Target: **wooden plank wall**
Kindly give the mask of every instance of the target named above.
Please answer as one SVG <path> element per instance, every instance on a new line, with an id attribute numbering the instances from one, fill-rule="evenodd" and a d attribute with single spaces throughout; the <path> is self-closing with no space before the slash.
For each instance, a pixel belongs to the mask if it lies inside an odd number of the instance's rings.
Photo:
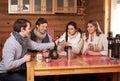
<path id="1" fill-rule="evenodd" d="M 104 33 L 104 23 L 105 15 L 104 4 L 104 0 L 86 0 L 86 14 L 85 18 L 84 18 L 86 22 L 89 20 L 97 20 L 100 24 L 100 26 Z M 107 22 L 106 21 L 106 23 L 107 23 Z"/>
<path id="2" fill-rule="evenodd" d="M 48 21 L 48 29 L 54 29 L 55 33 L 56 34 L 53 36 L 57 37 L 55 36 L 60 35 L 64 32 L 66 25 L 69 21 L 73 21 L 77 22 L 78 26 L 84 30 L 84 22 L 85 24 L 84 18 L 83 16 L 71 15 L 62 14 L 48 15 L 41 15 L 35 14 L 31 15 L 29 14 L 23 15 L 19 14 L 21 15 L 16 14 L 18 15 L 13 14 L 15 15 L 11 14 L 8 14 L 8 0 L 0 0 L 0 6 L 1 4 L 0 11 L 0 40 L 4 41 L 3 42 L 7 39 L 5 38 L 8 38 L 10 33 L 12 30 L 12 26 L 14 22 L 17 18 L 25 18 L 31 21 L 32 23 L 32 27 L 34 27 L 35 21 L 40 17 L 46 18 Z"/>
<path id="3" fill-rule="evenodd" d="M 54 29 L 55 33 L 54 37 L 58 36 L 56 35 L 61 35 L 64 31 L 67 23 L 70 21 L 76 21 L 79 27 L 84 31 L 85 31 L 85 23 L 89 20 L 94 19 L 99 21 L 100 23 L 101 28 L 102 26 L 102 30 L 104 30 L 104 18 L 105 14 L 104 7 L 103 3 L 104 5 L 104 0 L 86 0 L 86 4 L 85 2 L 86 6 L 85 13 L 86 13 L 85 17 L 81 16 L 73 15 L 64 15 L 66 14 L 58 15 L 54 14 L 56 15 L 12 15 L 8 14 L 8 0 L 0 0 L 0 7 L 1 5 L 0 10 L 0 40 L 4 41 L 3 42 L 3 44 L 8 37 L 9 37 L 10 33 L 12 30 L 12 26 L 14 22 L 17 18 L 24 18 L 29 19 L 32 23 L 32 27 L 34 27 L 35 22 L 39 17 L 43 17 L 47 19 L 48 21 L 48 29 Z M 0 50 L 0 60 L 1 58 L 1 48 Z"/>
<path id="4" fill-rule="evenodd" d="M 15 15 L 16 14 L 12 15 L 14 14 L 8 14 L 8 0 L 0 0 L 0 6 L 1 4 L 0 11 L 0 41 L 1 39 L 4 43 L 5 41 L 8 37 L 9 37 L 10 33 L 12 30 L 12 26 L 14 22 L 17 18 L 25 18 L 31 21 L 32 23 L 32 27 L 34 27 L 35 22 L 39 17 L 43 17 L 47 19 L 48 21 L 48 29 L 54 29 L 55 33 L 54 37 L 58 36 L 56 35 L 60 35 L 64 32 L 66 25 L 69 21 L 73 21 L 77 22 L 78 25 L 84 32 L 85 28 L 85 22 L 91 19 L 95 19 L 99 21 L 100 21 L 101 25 L 105 24 L 104 23 L 104 18 L 103 3 L 104 0 L 92 0 L 92 3 L 91 0 L 86 0 L 86 11 L 85 9 L 86 14 L 85 17 L 81 16 L 73 15 L 60 14 L 48 15 L 41 15 L 37 14 L 29 15 L 31 14 L 21 15 L 23 14 L 17 15 L 19 14 Z"/>

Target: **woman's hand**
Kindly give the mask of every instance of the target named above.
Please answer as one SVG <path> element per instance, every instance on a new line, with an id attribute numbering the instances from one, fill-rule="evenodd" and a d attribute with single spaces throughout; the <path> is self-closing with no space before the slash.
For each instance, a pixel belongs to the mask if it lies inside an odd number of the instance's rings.
<path id="1" fill-rule="evenodd" d="M 63 47 L 70 45 L 68 43 L 68 42 L 63 41 L 62 46 Z"/>
<path id="2" fill-rule="evenodd" d="M 86 50 L 84 54 L 85 55 L 103 55 L 101 53 L 89 50 Z"/>
<path id="3" fill-rule="evenodd" d="M 94 55 L 94 52 L 90 50 L 87 50 L 87 52 L 86 50 L 84 54 L 87 55 Z"/>
<path id="4" fill-rule="evenodd" d="M 94 47 L 92 43 L 89 43 L 88 45 L 88 49 L 92 51 L 94 51 Z"/>

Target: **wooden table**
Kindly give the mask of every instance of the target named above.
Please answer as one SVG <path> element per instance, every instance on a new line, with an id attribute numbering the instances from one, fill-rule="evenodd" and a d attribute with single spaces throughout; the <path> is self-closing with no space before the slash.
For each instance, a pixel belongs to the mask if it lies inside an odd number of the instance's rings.
<path id="1" fill-rule="evenodd" d="M 43 62 L 37 62 L 34 58 L 31 62 L 27 62 L 27 81 L 34 81 L 34 76 L 40 76 L 53 75 L 57 75 L 72 74 L 82 74 L 97 73 L 109 73 L 114 72 L 112 73 L 119 72 L 120 72 L 120 62 L 119 60 L 111 59 L 105 56 L 77 56 L 72 59 L 68 62 L 67 58 L 64 56 L 58 56 L 60 57 L 56 60 L 52 60 L 50 61 L 52 62 L 46 63 L 44 59 Z"/>

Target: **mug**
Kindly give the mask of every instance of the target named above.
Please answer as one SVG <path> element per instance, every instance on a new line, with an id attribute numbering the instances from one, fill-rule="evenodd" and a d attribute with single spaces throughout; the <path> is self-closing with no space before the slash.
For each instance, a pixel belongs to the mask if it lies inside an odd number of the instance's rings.
<path id="1" fill-rule="evenodd" d="M 42 62 L 42 54 L 38 53 L 36 56 L 37 63 L 38 62 Z"/>

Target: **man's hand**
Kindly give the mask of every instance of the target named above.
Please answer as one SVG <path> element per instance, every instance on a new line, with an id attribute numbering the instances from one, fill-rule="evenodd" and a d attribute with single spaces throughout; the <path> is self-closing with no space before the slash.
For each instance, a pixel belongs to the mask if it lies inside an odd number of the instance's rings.
<path id="1" fill-rule="evenodd" d="M 23 57 L 25 61 L 26 62 L 31 61 L 31 55 L 27 54 Z"/>

